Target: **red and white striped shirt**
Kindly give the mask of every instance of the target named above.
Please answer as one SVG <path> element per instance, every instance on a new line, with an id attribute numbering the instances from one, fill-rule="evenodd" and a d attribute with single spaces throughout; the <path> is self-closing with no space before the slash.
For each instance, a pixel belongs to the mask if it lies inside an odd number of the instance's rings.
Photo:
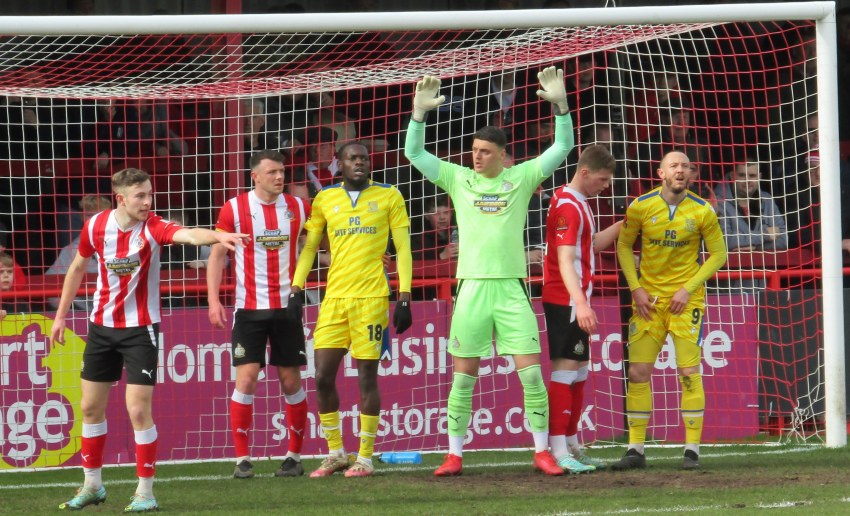
<path id="1" fill-rule="evenodd" d="M 98 271 L 96 289 L 93 300 L 94 307 L 89 320 L 95 324 L 116 328 L 138 327 L 160 322 L 160 246 L 172 244 L 174 233 L 183 228 L 152 213 L 145 221 L 141 221 L 125 231 L 120 228 L 115 215 L 115 210 L 108 210 L 97 214 L 87 221 L 82 231 L 79 246 L 80 255 L 87 258 L 97 253 Z"/>
<path id="2" fill-rule="evenodd" d="M 310 206 L 301 199 L 287 194 L 280 195 L 274 203 L 262 202 L 253 190 L 230 199 L 221 209 L 215 228 L 220 231 L 246 233 L 252 236 L 252 244 L 243 248 L 236 247 L 234 269 L 237 284 L 235 305 L 236 309 L 268 309 L 283 308 L 287 306 L 292 278 L 297 261 L 297 239 L 310 212 Z"/>
<path id="3" fill-rule="evenodd" d="M 573 264 L 578 275 L 581 287 L 589 303 L 592 290 L 591 278 L 595 270 L 595 258 L 592 245 L 593 236 L 596 231 L 593 215 L 584 195 L 568 186 L 564 186 L 554 192 L 547 215 L 546 232 L 547 250 L 544 265 L 544 282 L 542 296 L 544 302 L 562 305 L 574 306 L 560 272 L 557 252 L 559 246 L 576 246 L 576 258 Z"/>

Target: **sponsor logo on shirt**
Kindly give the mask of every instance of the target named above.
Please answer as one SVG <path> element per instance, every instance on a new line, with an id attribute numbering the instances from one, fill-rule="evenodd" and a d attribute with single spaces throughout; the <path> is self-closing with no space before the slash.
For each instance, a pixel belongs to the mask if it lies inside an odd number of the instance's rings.
<path id="1" fill-rule="evenodd" d="M 140 262 L 138 258 L 132 258 L 127 257 L 123 258 L 116 258 L 106 261 L 105 265 L 108 271 L 120 276 L 129 275 L 133 274 L 140 266 Z"/>
<path id="2" fill-rule="evenodd" d="M 256 236 L 255 241 L 269 250 L 275 250 L 286 246 L 287 242 L 289 242 L 289 235 L 284 233 L 279 229 L 265 229 L 262 234 Z"/>
<path id="3" fill-rule="evenodd" d="M 502 199 L 497 195 L 482 195 L 481 198 L 474 201 L 473 205 L 479 209 L 482 213 L 489 214 L 497 214 L 501 212 L 506 208 L 508 204 L 507 200 Z"/>

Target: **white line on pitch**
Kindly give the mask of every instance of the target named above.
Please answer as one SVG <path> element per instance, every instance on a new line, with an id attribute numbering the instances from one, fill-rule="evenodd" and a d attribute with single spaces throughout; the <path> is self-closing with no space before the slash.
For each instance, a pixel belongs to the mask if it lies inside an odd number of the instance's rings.
<path id="1" fill-rule="evenodd" d="M 721 453 L 701 453 L 701 457 L 715 458 L 783 453 L 812 451 L 818 448 L 784 448 L 776 450 L 762 451 L 751 453 L 737 452 Z M 232 476 L 205 475 L 199 476 L 157 477 L 155 482 L 158 484 L 174 482 L 199 481 L 215 481 L 228 479 Z M 78 487 L 80 482 L 61 482 L 57 483 L 40 483 L 28 484 L 0 485 L 0 491 L 15 489 L 36 489 L 54 487 Z M 503 467 L 531 466 L 531 460 L 526 461 L 495 462 L 483 463 L 472 463 L 463 465 L 465 469 L 479 469 Z M 381 467 L 376 472 L 376 474 L 409 471 L 421 471 L 432 470 L 433 466 L 393 466 L 389 467 Z M 118 479 L 105 482 L 110 485 L 136 484 L 138 479 Z M 650 460 L 663 461 L 679 460 L 679 457 L 660 457 L 654 458 L 650 455 Z M 20 474 L 39 472 L 20 472 Z"/>

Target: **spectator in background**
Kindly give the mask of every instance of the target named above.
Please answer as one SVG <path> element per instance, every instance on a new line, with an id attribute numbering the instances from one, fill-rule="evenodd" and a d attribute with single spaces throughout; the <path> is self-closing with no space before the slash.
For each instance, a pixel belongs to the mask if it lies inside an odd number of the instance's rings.
<path id="1" fill-rule="evenodd" d="M 265 129 L 266 119 L 266 112 L 264 103 L 260 100 L 252 99 L 243 99 L 241 102 L 241 114 L 243 122 L 243 134 L 244 138 L 243 149 L 245 169 L 245 181 L 242 186 L 249 187 L 252 183 L 250 168 L 250 160 L 252 155 L 256 152 L 267 149 L 276 149 L 280 146 L 276 135 L 268 133 Z"/>
<path id="2" fill-rule="evenodd" d="M 116 161 L 121 162 L 124 158 L 139 156 L 139 117 L 138 110 L 135 106 L 124 103 L 120 103 L 113 99 L 98 100 L 94 124 L 86 124 L 84 128 L 83 157 L 97 157 L 96 170 L 110 170 Z"/>
<path id="3" fill-rule="evenodd" d="M 633 93 L 633 105 L 627 110 L 629 131 L 629 140 L 633 142 L 644 142 L 652 140 L 656 135 L 660 122 L 660 112 L 661 106 L 669 105 L 673 101 L 677 101 L 681 96 L 679 81 L 676 73 L 668 70 L 673 70 L 667 65 L 660 63 L 646 65 L 656 70 L 664 69 L 648 75 L 649 79 L 643 88 L 636 89 Z"/>
<path id="4" fill-rule="evenodd" d="M 453 214 L 448 195 L 443 193 L 427 199 L 425 206 L 424 222 L 421 234 L 413 236 L 413 258 L 419 260 L 443 260 L 456 259 L 458 252 L 458 234 L 453 222 Z"/>
<path id="5" fill-rule="evenodd" d="M 807 173 L 800 177 L 797 190 L 794 194 L 789 194 L 787 200 L 788 206 L 786 214 L 790 247 L 801 247 L 811 250 L 816 257 L 820 255 L 821 243 L 821 236 L 820 223 L 821 217 L 820 194 L 820 161 L 818 149 L 814 149 L 806 156 Z M 842 208 L 846 208 L 850 199 L 850 170 L 844 162 L 840 168 L 841 200 Z M 850 253 L 850 210 L 842 209 L 841 213 L 842 243 L 842 248 L 845 252 Z"/>
<path id="6" fill-rule="evenodd" d="M 358 129 L 356 121 L 347 115 L 344 111 L 335 109 L 333 105 L 329 105 L 314 113 L 313 119 L 311 125 L 331 128 L 334 132 L 337 145 L 348 142 L 357 141 L 366 146 L 370 152 L 382 152 L 386 150 L 388 143 L 384 138 L 360 138 L 358 134 Z"/>
<path id="7" fill-rule="evenodd" d="M 335 183 L 339 168 L 335 147 L 336 133 L 329 127 L 311 127 L 305 131 L 302 140 L 306 162 L 305 170 L 307 177 L 315 193 Z"/>
<path id="8" fill-rule="evenodd" d="M 522 117 L 518 116 L 521 111 L 521 107 L 527 100 L 523 94 L 524 93 L 516 84 L 516 72 L 511 70 L 499 73 L 495 72 L 483 80 L 479 88 L 479 93 L 485 100 L 486 105 L 481 107 L 489 113 L 486 124 L 503 129 L 509 142 L 515 140 L 514 124 Z"/>
<path id="9" fill-rule="evenodd" d="M 519 122 L 516 137 L 510 146 L 511 152 L 514 158 L 522 161 L 538 157 L 544 151 L 552 145 L 554 140 L 554 125 L 552 121 L 551 107 L 549 103 L 536 101 L 528 104 L 520 111 L 522 118 Z M 552 179 L 546 181 L 548 182 L 567 178 L 555 178 L 559 172 L 557 170 Z"/>
<path id="10" fill-rule="evenodd" d="M 50 159 L 54 157 L 53 146 L 55 141 L 52 99 L 42 99 L 14 96 L 0 97 L 4 102 L 0 106 L 0 159 L 24 160 Z M 57 128 L 62 126 L 58 123 Z"/>
<path id="11" fill-rule="evenodd" d="M 145 155 L 168 156 L 179 156 L 187 154 L 189 150 L 188 144 L 176 133 L 169 128 L 169 118 L 167 105 L 161 102 L 156 102 L 150 99 L 140 99 L 137 106 L 139 117 L 139 135 L 142 141 L 142 151 Z"/>
<path id="12" fill-rule="evenodd" d="M 685 153 L 691 161 L 701 165 L 709 162 L 706 147 L 697 137 L 692 122 L 691 104 L 681 99 L 672 102 L 661 109 L 661 121 L 662 125 L 656 136 L 648 142 L 638 142 L 636 149 L 636 169 L 642 183 L 642 191 L 648 191 L 652 186 L 658 166 L 662 157 L 671 151 L 676 150 Z M 716 178 L 704 177 L 700 179 L 720 179 Z M 707 175 L 703 169 L 703 175 Z"/>
<path id="13" fill-rule="evenodd" d="M 606 60 L 605 53 L 583 54 L 568 62 L 573 67 L 574 79 L 567 82 L 569 105 L 574 106 L 572 113 L 574 127 L 578 130 L 597 121 L 622 121 L 622 109 L 620 105 L 618 89 L 614 87 L 618 84 L 615 76 L 609 75 Z"/>
<path id="14" fill-rule="evenodd" d="M 0 291 L 11 291 L 15 286 L 15 273 L 16 265 L 12 256 L 4 252 L 0 251 Z M 3 298 L 0 308 L 0 320 L 2 320 L 6 315 L 31 312 L 30 306 L 26 302 L 20 301 L 14 298 Z"/>
<path id="15" fill-rule="evenodd" d="M 164 267 L 170 269 L 181 269 L 185 268 L 196 269 L 201 269 L 206 267 L 211 251 L 211 247 L 207 245 L 202 246 L 167 246 L 162 249 L 161 262 Z M 168 221 L 184 227 L 190 222 L 183 212 L 177 210 L 173 210 L 166 213 L 164 219 Z"/>
<path id="16" fill-rule="evenodd" d="M 736 164 L 728 175 L 728 181 L 719 185 L 716 190 L 718 216 L 728 250 L 750 251 L 773 250 L 783 250 L 788 248 L 788 238 L 785 220 L 776 204 L 768 193 L 759 189 L 760 174 L 759 163 L 748 157 L 746 161 Z"/>
<path id="17" fill-rule="evenodd" d="M 78 234 L 69 244 L 62 248 L 55 262 L 46 270 L 45 275 L 66 275 L 73 260 L 77 253 L 80 241 L 80 235 Z M 102 211 L 111 209 L 111 201 L 109 197 L 93 195 L 85 195 L 80 202 L 84 222 L 89 220 L 93 216 Z M 77 297 L 72 303 L 72 307 L 76 310 L 83 310 L 90 311 L 93 307 L 92 303 L 84 298 Z M 86 273 L 91 274 L 97 273 L 97 263 L 94 261 L 90 261 L 87 265 Z M 48 305 L 53 309 L 58 308 L 59 298 L 48 298 Z"/>

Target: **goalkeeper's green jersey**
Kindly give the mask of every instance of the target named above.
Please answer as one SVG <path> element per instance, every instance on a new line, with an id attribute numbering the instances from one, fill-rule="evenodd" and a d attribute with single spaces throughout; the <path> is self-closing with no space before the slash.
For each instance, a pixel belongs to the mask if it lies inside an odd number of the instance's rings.
<path id="1" fill-rule="evenodd" d="M 494 178 L 483 177 L 472 169 L 440 160 L 424 150 L 424 123 L 411 120 L 406 139 L 405 153 L 411 163 L 431 181 L 449 194 L 453 202 L 459 233 L 459 257 L 456 277 L 461 279 L 508 278 L 525 278 L 527 274 L 524 240 L 523 236 L 531 197 L 542 181 L 553 173 L 573 147 L 573 130 L 569 114 L 556 116 L 555 143 L 539 157 L 506 169 Z"/>

